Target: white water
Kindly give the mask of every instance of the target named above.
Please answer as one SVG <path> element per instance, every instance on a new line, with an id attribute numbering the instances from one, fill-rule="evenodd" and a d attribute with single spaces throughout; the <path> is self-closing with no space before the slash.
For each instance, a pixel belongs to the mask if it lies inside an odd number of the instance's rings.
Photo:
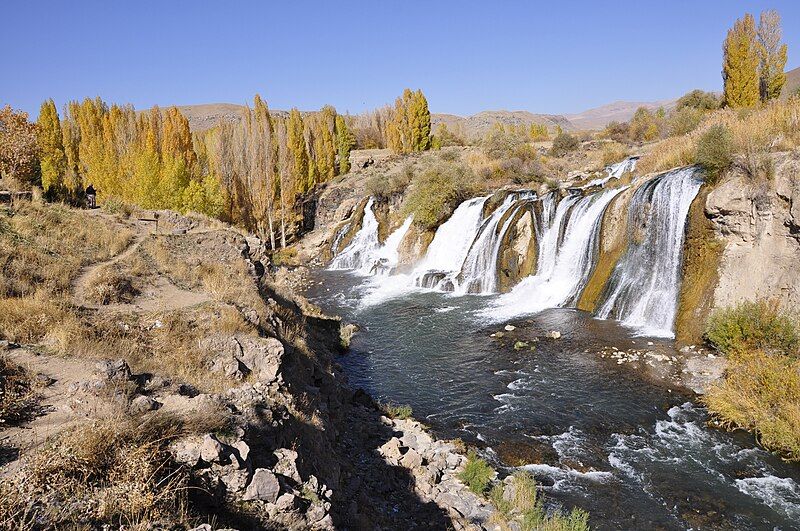
<path id="1" fill-rule="evenodd" d="M 606 173 L 605 177 L 593 180 L 582 187 L 585 188 L 590 188 L 594 186 L 602 186 L 612 179 L 617 179 L 621 178 L 623 174 L 631 172 L 635 170 L 638 157 L 629 157 L 620 162 L 610 165 L 605 168 Z"/>
<path id="2" fill-rule="evenodd" d="M 392 232 L 387 238 L 383 245 L 375 252 L 374 256 L 375 272 L 381 275 L 387 275 L 391 273 L 397 265 L 399 260 L 399 246 L 406 234 L 413 220 L 413 216 L 409 216 L 402 225 Z"/>
<path id="3" fill-rule="evenodd" d="M 610 279 L 610 291 L 597 313 L 598 318 L 613 318 L 622 321 L 626 325 L 637 329 L 645 335 L 664 337 L 673 337 L 673 327 L 677 305 L 685 225 L 689 208 L 701 185 L 692 167 L 673 171 L 653 179 L 636 190 L 630 204 L 628 218 L 629 246 L 626 253 L 617 265 Z"/>
<path id="4" fill-rule="evenodd" d="M 576 194 L 565 197 L 557 206 L 552 223 L 544 216 L 539 243 L 539 259 L 535 275 L 525 278 L 508 293 L 497 298 L 481 315 L 493 321 L 505 320 L 517 316 L 535 313 L 548 308 L 569 305 L 580 292 L 592 270 L 601 219 L 606 207 L 622 189 L 603 191 L 586 197 Z M 544 201 L 556 201 L 551 194 Z M 545 204 L 545 213 L 551 206 Z"/>
<path id="5" fill-rule="evenodd" d="M 508 229 L 513 216 L 508 216 L 501 228 L 500 223 L 505 215 L 510 209 L 521 206 L 520 202 L 532 198 L 534 194 L 520 194 L 514 193 L 508 195 L 501 205 L 496 209 L 482 225 L 478 234 L 469 250 L 455 284 L 455 290 L 457 294 L 478 293 L 495 293 L 497 285 L 497 263 L 503 236 Z"/>
<path id="6" fill-rule="evenodd" d="M 371 197 L 365 206 L 362 226 L 353 238 L 349 245 L 342 250 L 333 260 L 328 269 L 339 269 L 362 270 L 364 267 L 368 269 L 372 267 L 375 252 L 379 249 L 380 245 L 378 238 L 378 222 L 372 209 L 374 201 Z"/>
<path id="7" fill-rule="evenodd" d="M 440 272 L 450 275 L 455 275 L 460 271 L 472 244 L 475 236 L 481 226 L 483 207 L 489 196 L 470 199 L 460 204 L 455 210 L 450 218 L 438 228 L 434 237 L 428 248 L 425 256 L 415 268 L 412 274 L 417 280 L 421 280 L 422 276 L 429 272 Z"/>

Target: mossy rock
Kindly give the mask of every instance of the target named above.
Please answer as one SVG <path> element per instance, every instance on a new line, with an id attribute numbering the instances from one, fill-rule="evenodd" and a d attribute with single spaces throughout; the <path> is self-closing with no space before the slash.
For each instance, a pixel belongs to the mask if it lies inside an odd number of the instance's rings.
<path id="1" fill-rule="evenodd" d="M 538 256 L 538 245 L 534 221 L 535 217 L 534 207 L 530 203 L 516 209 L 509 209 L 505 216 L 512 216 L 509 228 L 503 236 L 500 246 L 497 268 L 498 278 L 498 290 L 503 293 L 510 291 L 521 279 L 532 274 L 536 271 Z M 504 226 L 504 219 L 498 226 Z M 519 253 L 524 247 L 524 253 Z"/>

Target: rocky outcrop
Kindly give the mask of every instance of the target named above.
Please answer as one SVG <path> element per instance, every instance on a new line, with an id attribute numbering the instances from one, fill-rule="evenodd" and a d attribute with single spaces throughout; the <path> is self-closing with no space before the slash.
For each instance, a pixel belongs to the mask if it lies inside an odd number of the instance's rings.
<path id="1" fill-rule="evenodd" d="M 704 214 L 712 221 L 717 236 L 723 243 L 724 248 L 719 266 L 719 278 L 713 297 L 715 307 L 727 306 L 743 300 L 767 299 L 777 301 L 787 307 L 797 307 L 800 303 L 800 270 L 797 266 L 800 256 L 800 163 L 794 155 L 779 154 L 774 156 L 774 180 L 770 182 L 758 182 L 739 170 L 707 195 Z"/>
<path id="2" fill-rule="evenodd" d="M 532 205 L 527 205 L 513 212 L 513 216 L 509 221 L 509 228 L 503 236 L 498 257 L 498 290 L 504 293 L 509 291 L 523 278 L 536 272 L 538 243 L 536 238 L 535 215 Z"/>

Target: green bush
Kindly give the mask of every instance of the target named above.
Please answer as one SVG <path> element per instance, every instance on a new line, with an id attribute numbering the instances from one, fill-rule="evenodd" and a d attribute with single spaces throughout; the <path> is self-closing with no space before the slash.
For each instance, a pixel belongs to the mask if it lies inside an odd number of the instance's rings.
<path id="1" fill-rule="evenodd" d="M 566 133 L 562 133 L 554 138 L 550 152 L 552 156 L 560 157 L 572 151 L 577 150 L 580 146 L 580 142 L 576 137 Z"/>
<path id="2" fill-rule="evenodd" d="M 415 223 L 426 229 L 434 228 L 447 219 L 458 204 L 473 195 L 477 190 L 475 175 L 465 165 L 448 163 L 440 163 L 415 176 L 411 184 L 410 191 L 406 196 L 402 207 L 403 217 L 413 215 Z"/>
<path id="3" fill-rule="evenodd" d="M 695 163 L 705 170 L 707 182 L 712 184 L 717 182 L 722 174 L 732 166 L 734 149 L 732 135 L 729 129 L 723 125 L 713 125 L 706 130 L 698 140 L 695 153 Z"/>
<path id="4" fill-rule="evenodd" d="M 484 460 L 478 457 L 474 450 L 468 453 L 468 460 L 463 470 L 459 474 L 459 478 L 474 494 L 483 495 L 487 491 L 495 474 L 494 469 Z"/>
<path id="5" fill-rule="evenodd" d="M 708 342 L 725 355 L 735 355 L 754 350 L 759 350 L 791 356 L 797 356 L 800 345 L 800 332 L 794 318 L 784 313 L 775 305 L 764 301 L 754 302 L 747 301 L 732 307 L 715 311 L 708 320 L 705 336 Z"/>
<path id="6" fill-rule="evenodd" d="M 507 492 L 501 484 L 493 488 L 490 495 L 490 499 L 497 510 L 499 516 L 507 526 L 512 521 L 516 521 L 519 528 L 525 531 L 588 531 L 588 513 L 580 509 L 576 508 L 566 515 L 558 511 L 548 515 L 538 494 L 536 483 L 532 475 L 524 470 L 513 474 L 510 485 L 511 490 Z"/>
<path id="7" fill-rule="evenodd" d="M 687 134 L 696 129 L 699 125 L 704 115 L 704 111 L 690 107 L 684 107 L 672 113 L 669 118 L 668 128 L 670 136 L 679 136 Z"/>
<path id="8" fill-rule="evenodd" d="M 382 173 L 376 173 L 369 177 L 366 184 L 366 188 L 369 195 L 378 198 L 383 198 L 388 199 L 396 195 L 402 194 L 406 189 L 414 176 L 414 168 L 412 164 L 406 164 L 397 171 L 388 174 Z"/>
<path id="9" fill-rule="evenodd" d="M 721 105 L 721 100 L 717 95 L 711 92 L 706 92 L 698 89 L 694 89 L 683 96 L 676 102 L 676 110 L 680 111 L 687 108 L 691 109 L 706 110 L 713 110 L 718 109 Z"/>
<path id="10" fill-rule="evenodd" d="M 393 419 L 404 420 L 408 419 L 412 417 L 413 413 L 411 406 L 407 405 L 397 405 L 390 403 L 381 404 L 381 408 L 386 416 Z"/>

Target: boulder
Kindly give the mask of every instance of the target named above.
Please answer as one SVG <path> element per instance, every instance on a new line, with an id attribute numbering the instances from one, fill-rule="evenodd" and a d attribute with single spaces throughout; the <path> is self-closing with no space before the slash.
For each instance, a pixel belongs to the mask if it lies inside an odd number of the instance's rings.
<path id="1" fill-rule="evenodd" d="M 247 487 L 243 498 L 245 501 L 258 500 L 264 501 L 270 503 L 276 503 L 280 492 L 280 486 L 277 478 L 269 469 L 257 468 L 254 473 L 251 482 Z"/>
<path id="2" fill-rule="evenodd" d="M 393 436 L 391 439 L 382 445 L 379 449 L 380 453 L 386 458 L 393 462 L 397 462 L 402 456 L 401 449 L 401 444 L 399 439 Z"/>
<path id="3" fill-rule="evenodd" d="M 419 453 L 413 449 L 410 449 L 400 460 L 400 464 L 409 469 L 413 469 L 422 465 L 423 460 Z"/>
<path id="4" fill-rule="evenodd" d="M 201 458 L 201 451 L 202 439 L 196 436 L 185 439 L 182 439 L 174 442 L 170 445 L 169 449 L 172 454 L 174 459 L 179 463 L 187 464 L 188 466 L 193 467 L 197 465 Z"/>
<path id="5" fill-rule="evenodd" d="M 233 499 L 238 494 L 245 490 L 249 478 L 249 474 L 247 470 L 237 468 L 234 466 L 228 466 L 226 467 L 222 467 L 219 471 L 219 479 L 225 486 L 227 495 L 229 499 Z"/>
<path id="6" fill-rule="evenodd" d="M 152 398 L 144 395 L 137 395 L 131 402 L 129 409 L 132 414 L 139 414 L 158 409 L 161 404 Z"/>
<path id="7" fill-rule="evenodd" d="M 221 455 L 224 449 L 223 445 L 211 434 L 207 434 L 203 438 L 200 448 L 200 455 L 202 460 L 209 463 L 220 461 Z"/>
<path id="8" fill-rule="evenodd" d="M 290 478 L 298 483 L 303 482 L 297 468 L 296 462 L 298 458 L 298 453 L 293 450 L 282 448 L 275 451 L 274 454 L 277 458 L 277 462 L 273 469 L 274 472 Z"/>
<path id="9" fill-rule="evenodd" d="M 95 365 L 97 371 L 103 378 L 114 381 L 126 381 L 130 380 L 132 374 L 130 368 L 124 359 L 119 359 L 115 360 L 107 360 L 99 362 Z"/>
<path id="10" fill-rule="evenodd" d="M 245 441 L 241 440 L 232 445 L 234 449 L 238 452 L 237 458 L 239 459 L 240 464 L 244 465 L 248 459 L 250 450 L 249 445 Z"/>

